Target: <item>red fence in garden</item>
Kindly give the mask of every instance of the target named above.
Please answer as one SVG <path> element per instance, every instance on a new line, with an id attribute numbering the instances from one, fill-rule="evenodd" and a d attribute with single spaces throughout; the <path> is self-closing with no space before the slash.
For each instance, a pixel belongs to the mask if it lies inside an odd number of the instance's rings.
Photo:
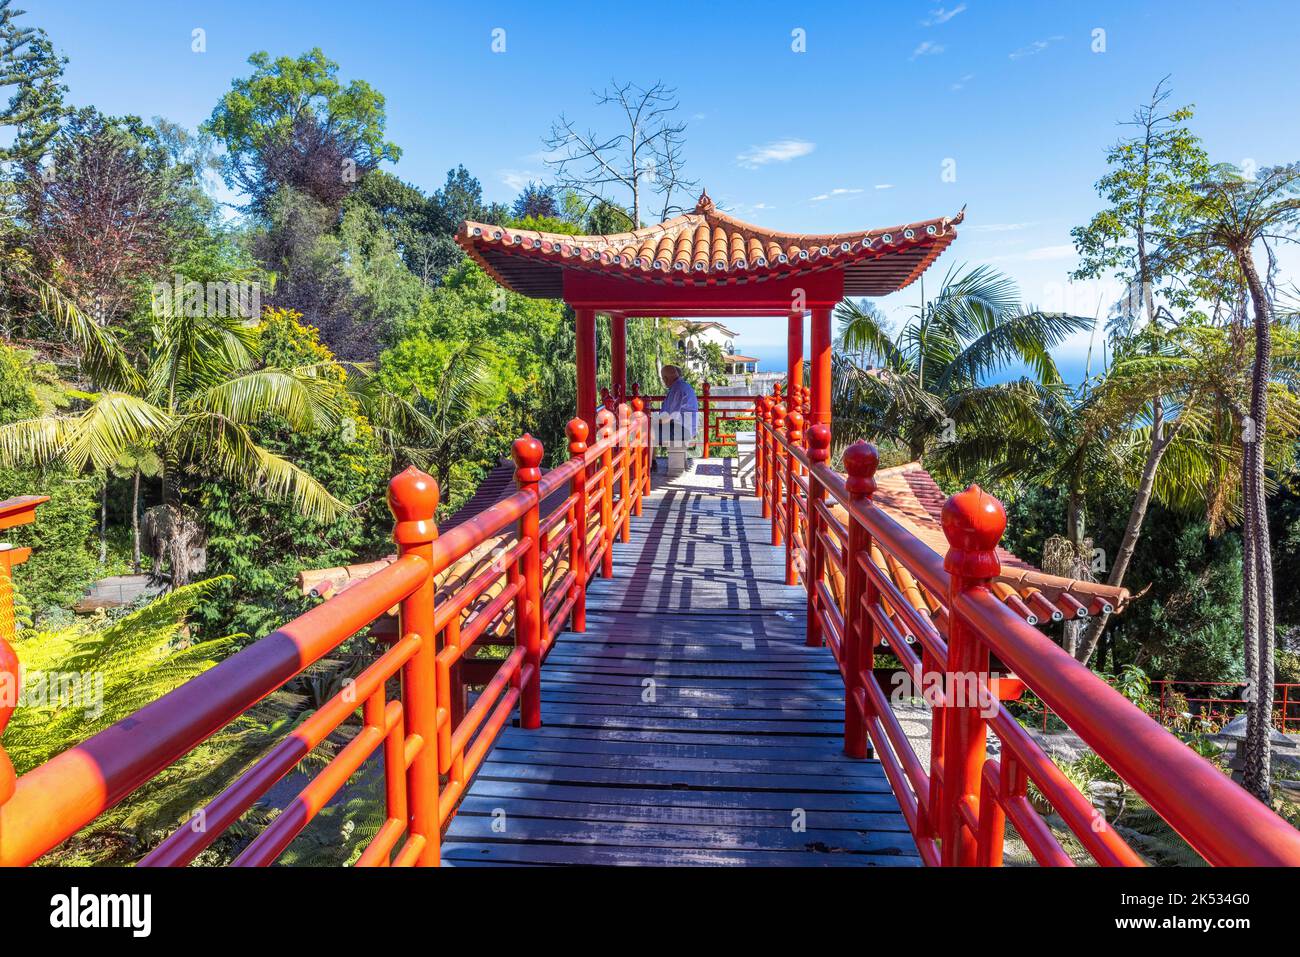
<path id="1" fill-rule="evenodd" d="M 772 521 L 772 542 L 785 545 L 788 583 L 803 582 L 808 594 L 808 643 L 829 646 L 845 684 L 845 747 L 848 754 L 865 755 L 870 744 L 883 765 L 925 862 L 934 865 L 999 865 L 1008 820 L 1040 864 L 1071 865 L 1073 861 L 1031 802 L 1030 782 L 1089 854 L 1102 865 L 1139 865 L 1139 857 L 999 700 L 991 672 L 992 657 L 1043 701 L 1208 862 L 1223 865 L 1300 865 L 1300 833 L 997 599 L 987 584 L 999 571 L 996 550 L 1007 520 L 999 501 L 974 486 L 948 500 L 941 515 L 949 552 L 941 557 L 872 503 L 878 453 L 863 441 L 844 451 L 845 477 L 829 468 L 831 430 L 824 424 L 813 425 L 805 436 L 806 392 L 796 385 L 789 408 L 780 393 L 754 401 L 759 429 L 756 491 Z M 873 672 L 875 648 L 884 641 L 922 691 L 929 706 L 928 762 L 922 760 Z M 942 604 L 933 613 L 920 611 L 900 591 L 886 568 L 890 558 Z M 1000 741 L 998 757 L 988 756 L 987 734 Z M 840 595 L 834 587 L 836 574 L 844 583 Z"/>
<path id="2" fill-rule="evenodd" d="M 1212 725 L 1220 725 L 1246 710 L 1247 702 L 1244 697 L 1249 687 L 1246 682 L 1216 682 L 1161 679 L 1151 681 L 1147 698 L 1155 715 L 1168 726 L 1205 719 Z M 1281 732 L 1300 733 L 1300 683 L 1274 683 L 1273 710 L 1273 725 Z M 1046 731 L 1053 712 L 1040 702 L 1029 705 L 1030 710 L 1041 715 L 1041 727 Z"/>
<path id="3" fill-rule="evenodd" d="M 363 723 L 355 735 L 234 861 L 242 866 L 270 865 L 369 757 L 382 749 L 387 809 L 385 822 L 360 856 L 358 865 L 437 865 L 441 833 L 468 782 L 516 708 L 525 729 L 540 726 L 540 667 L 556 636 L 570 624 L 582 628 L 587 584 L 594 575 L 612 576 L 612 546 L 617 536 L 627 542 L 630 522 L 649 487 L 648 418 L 634 405 L 597 416 L 597 440 L 588 447 L 588 425 L 578 418 L 569 423 L 570 459 L 542 475 L 543 446 L 529 435 L 514 442 L 518 492 L 440 536 L 434 520 L 440 496 L 434 480 L 412 468 L 393 478 L 388 491 L 399 558 L 390 565 L 109 728 L 0 788 L 0 865 L 29 865 L 398 604 L 399 635 L 357 678 L 285 737 L 186 824 L 159 844 L 141 863 L 176 866 L 189 863 L 361 707 Z M 513 614 L 513 645 L 469 710 L 455 708 L 451 673 L 474 644 Z M 499 536 L 500 554 L 448 599 L 435 603 L 435 578 L 454 563 Z M 562 488 L 569 493 L 549 514 L 541 515 L 541 503 Z M 15 681 L 16 663 L 0 653 L 0 677 Z M 400 679 L 400 695 L 388 698 L 389 679 Z M 0 702 L 0 731 L 13 709 Z"/>

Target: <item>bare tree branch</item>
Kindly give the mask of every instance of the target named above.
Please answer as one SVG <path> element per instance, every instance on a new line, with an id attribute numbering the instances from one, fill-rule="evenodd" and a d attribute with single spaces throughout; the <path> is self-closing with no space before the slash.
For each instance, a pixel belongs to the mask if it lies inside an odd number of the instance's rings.
<path id="1" fill-rule="evenodd" d="M 602 138 L 592 131 L 582 132 L 564 114 L 554 123 L 543 143 L 553 155 L 546 160 L 560 189 L 571 190 L 590 203 L 607 202 L 629 209 L 634 226 L 640 226 L 643 207 L 649 206 L 649 195 L 655 196 L 660 220 L 681 208 L 673 204 L 673 195 L 695 190 L 699 182 L 685 178 L 682 172 L 686 123 L 673 119 L 679 106 L 674 90 L 660 81 L 645 89 L 633 83 L 611 82 L 610 86 L 594 95 L 597 106 L 618 106 L 628 127 L 625 132 Z"/>

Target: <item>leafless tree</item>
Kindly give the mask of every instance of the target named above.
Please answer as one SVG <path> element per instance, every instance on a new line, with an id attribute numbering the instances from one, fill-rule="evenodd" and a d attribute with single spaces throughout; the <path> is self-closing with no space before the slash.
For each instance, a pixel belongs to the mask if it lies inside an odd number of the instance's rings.
<path id="1" fill-rule="evenodd" d="M 678 103 L 675 90 L 660 81 L 647 88 L 631 83 L 620 84 L 613 81 L 607 89 L 594 95 L 598 106 L 612 106 L 623 112 L 624 131 L 605 136 L 591 131 L 583 132 L 562 113 L 543 142 L 552 155 L 547 161 L 561 190 L 572 190 L 591 203 L 630 200 L 630 212 L 635 226 L 640 226 L 642 207 L 657 206 L 660 220 L 683 207 L 674 204 L 674 197 L 692 194 L 699 182 L 682 177 L 686 123 L 677 118 Z"/>

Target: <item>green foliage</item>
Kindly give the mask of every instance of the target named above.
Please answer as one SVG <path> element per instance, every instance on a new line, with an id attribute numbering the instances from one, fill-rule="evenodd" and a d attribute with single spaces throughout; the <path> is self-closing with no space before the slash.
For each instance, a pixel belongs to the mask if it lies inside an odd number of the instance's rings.
<path id="1" fill-rule="evenodd" d="M 489 466 L 508 450 L 509 444 L 525 427 L 533 427 L 555 395 L 548 384 L 556 369 L 547 363 L 547 357 L 556 358 L 567 324 L 561 303 L 524 297 L 502 289 L 476 265 L 467 261 L 449 273 L 428 298 L 417 317 L 401 328 L 394 346 L 380 358 L 380 379 L 391 393 L 408 396 L 414 390 L 437 408 L 441 431 L 448 434 L 464 423 L 474 423 L 463 437 L 469 444 L 463 447 L 471 462 Z M 471 381 L 444 400 L 437 398 L 448 382 L 447 373 L 455 366 L 455 359 L 472 368 Z M 444 498 L 453 501 L 473 490 L 444 489 Z M 538 434 L 551 452 L 563 431 L 555 435 Z M 445 457 L 446 465 L 456 456 Z M 573 409 L 572 400 L 564 408 Z"/>
<path id="2" fill-rule="evenodd" d="M 1149 675 L 1187 680 L 1240 680 L 1240 644 L 1241 547 L 1235 532 L 1211 538 L 1203 515 L 1178 511 L 1154 503 L 1129 571 L 1129 580 L 1140 584 L 1134 591 L 1141 592 L 1122 613 L 1113 617 L 1094 665 L 1100 669 L 1119 673 L 1125 665 L 1138 665 Z M 1002 543 L 1017 555 L 1036 563 L 1041 562 L 1043 541 L 1065 526 L 1066 496 L 1062 490 L 1035 486 L 1016 488 L 1006 501 L 1009 523 Z M 1123 535 L 1130 505 L 1123 487 L 1114 486 L 1089 495 L 1088 510 L 1095 517 L 1092 531 L 1094 546 L 1113 556 Z"/>
<path id="3" fill-rule="evenodd" d="M 283 186 L 305 193 L 335 210 L 357 181 L 385 160 L 396 162 L 401 154 L 397 146 L 383 139 L 386 122 L 384 97 L 363 80 L 354 80 L 344 87 L 338 78 L 338 64 L 328 59 L 318 47 L 296 58 L 282 56 L 273 60 L 266 52 L 253 53 L 248 62 L 255 69 L 250 77 L 236 79 L 218 104 L 203 129 L 220 139 L 226 149 L 222 168 L 228 184 L 252 197 L 254 208 L 261 212 L 267 200 Z"/>
<path id="4" fill-rule="evenodd" d="M 963 426 L 979 435 L 998 423 L 1012 423 L 1022 412 L 1027 386 L 1055 387 L 1061 380 L 1049 351 L 1074 333 L 1090 327 L 1091 321 L 1068 315 L 1021 310 L 1014 281 L 984 265 L 962 273 L 953 270 L 944 278 L 939 295 L 924 303 L 916 315 L 895 334 L 885 326 L 879 313 L 846 299 L 836 310 L 845 351 L 836 357 L 833 384 L 834 418 L 837 447 L 857 438 L 892 439 L 907 445 L 913 459 L 920 460 L 932 447 L 953 442 Z M 1034 378 L 1021 383 L 985 384 L 987 375 L 1014 363 L 1022 363 L 1031 369 Z M 862 361 L 879 361 L 884 368 L 863 368 Z"/>
<path id="5" fill-rule="evenodd" d="M 5 534 L 14 544 L 34 549 L 29 561 L 15 569 L 15 586 L 23 602 L 37 617 L 52 606 L 65 605 L 76 600 L 95 575 L 98 563 L 88 544 L 94 534 L 96 505 L 101 483 L 96 479 L 79 478 L 58 464 L 42 467 L 0 465 L 0 499 L 29 494 L 49 495 L 50 501 L 39 507 L 35 524 L 19 527 Z M 0 426 L 36 415 L 58 403 L 67 401 L 58 385 L 52 368 L 35 362 L 33 354 L 0 344 Z"/>
<path id="6" fill-rule="evenodd" d="M 55 631 L 25 630 L 13 644 L 23 670 L 23 693 L 2 741 L 20 774 L 117 722 L 215 664 L 230 647 L 227 638 L 193 643 L 184 635 L 184 618 L 197 604 L 211 596 L 219 582 L 205 581 L 177 589 L 114 621 L 82 621 Z"/>
<path id="7" fill-rule="evenodd" d="M 146 448 L 157 452 L 171 473 L 200 468 L 274 499 L 289 501 L 316 520 L 330 520 L 346 508 L 320 482 L 289 459 L 256 442 L 252 430 L 274 418 L 285 428 L 305 432 L 338 426 L 341 388 L 331 389 L 313 365 L 282 369 L 257 364 L 255 334 L 240 318 L 180 315 L 172 308 L 155 317 L 152 346 L 142 371 L 120 389 L 87 396 L 84 410 L 70 414 L 43 415 L 0 426 L 0 463 L 62 463 L 77 471 L 89 468 L 100 474 L 118 465 L 124 455 Z M 186 580 L 173 555 L 171 569 L 176 585 Z"/>
<path id="8" fill-rule="evenodd" d="M 375 556 L 384 545 L 392 524 L 383 498 L 391 464 L 369 422 L 346 387 L 347 375 L 310 327 L 301 324 L 293 313 L 268 309 L 255 344 L 265 362 L 316 368 L 324 400 L 340 410 L 336 422 L 317 429 L 295 429 L 283 418 L 272 416 L 251 429 L 255 441 L 275 454 L 290 459 L 325 486 L 347 507 L 331 521 L 322 525 L 291 502 L 268 499 L 256 489 L 209 476 L 189 491 L 198 503 L 207 534 L 208 570 L 229 576 L 198 609 L 196 619 L 206 633 L 243 632 L 257 639 L 308 608 L 298 592 L 295 575 L 306 568 L 331 567 Z"/>
<path id="9" fill-rule="evenodd" d="M 1165 283 L 1187 264 L 1174 255 L 1168 240 L 1186 223 L 1195 194 L 1195 186 L 1210 170 L 1209 160 L 1199 140 L 1186 124 L 1194 114 L 1190 105 L 1164 112 L 1163 105 L 1170 94 L 1161 80 L 1148 103 L 1138 109 L 1128 124 L 1136 129 L 1135 135 L 1117 142 L 1107 154 L 1108 171 L 1097 184 L 1097 191 L 1109 205 L 1094 216 L 1088 225 L 1071 230 L 1081 259 L 1074 277 L 1091 278 L 1114 272 L 1127 282 L 1145 285 L 1152 298 L 1162 285 L 1174 303 L 1187 307 L 1195 298 L 1191 293 L 1205 291 Z M 1132 304 L 1139 307 L 1125 310 L 1119 318 L 1128 324 L 1140 310 L 1140 303 Z"/>
<path id="10" fill-rule="evenodd" d="M 59 122 L 66 112 L 62 98 L 67 89 L 61 80 L 66 59 L 56 55 L 49 39 L 43 30 L 19 25 L 17 19 L 24 11 L 12 9 L 12 0 L 0 0 L 0 87 L 13 88 L 8 103 L 0 108 L 0 128 L 12 128 L 12 145 L 0 149 L 0 162 L 13 160 L 33 162 L 41 158 L 49 141 L 57 131 Z"/>

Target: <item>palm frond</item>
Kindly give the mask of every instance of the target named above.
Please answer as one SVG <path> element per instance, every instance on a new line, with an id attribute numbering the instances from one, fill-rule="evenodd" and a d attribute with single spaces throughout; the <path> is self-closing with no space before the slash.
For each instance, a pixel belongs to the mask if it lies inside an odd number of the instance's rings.
<path id="1" fill-rule="evenodd" d="M 263 369 L 245 372 L 198 391 L 185 401 L 187 411 L 209 411 L 243 424 L 254 424 L 272 416 L 284 419 L 293 429 L 306 430 L 329 428 L 337 424 L 342 413 L 341 395 L 336 383 L 329 383 L 316 376 L 313 367 L 298 369 Z"/>
<path id="2" fill-rule="evenodd" d="M 195 461 L 207 464 L 224 477 L 257 490 L 273 499 L 293 502 L 305 516 L 320 522 L 332 521 L 349 511 L 349 506 L 336 498 L 314 477 L 288 460 L 258 445 L 243 424 L 214 412 L 205 411 L 188 413 L 179 419 L 173 436 L 177 449 Z"/>
<path id="3" fill-rule="evenodd" d="M 85 412 L 74 418 L 68 430 L 63 457 L 70 467 L 78 471 L 88 466 L 97 471 L 106 471 L 114 466 L 128 449 L 156 442 L 170 430 L 174 421 L 169 414 L 145 399 L 121 392 L 106 392 L 97 397 Z"/>
<path id="4" fill-rule="evenodd" d="M 111 330 L 102 326 L 84 312 L 52 283 L 32 270 L 16 256 L 7 256 L 4 269 L 18 274 L 29 287 L 35 290 L 41 309 L 67 337 L 80 354 L 81 365 L 97 385 L 111 388 L 132 389 L 140 385 L 140 376 L 131 364 L 125 351 Z"/>

